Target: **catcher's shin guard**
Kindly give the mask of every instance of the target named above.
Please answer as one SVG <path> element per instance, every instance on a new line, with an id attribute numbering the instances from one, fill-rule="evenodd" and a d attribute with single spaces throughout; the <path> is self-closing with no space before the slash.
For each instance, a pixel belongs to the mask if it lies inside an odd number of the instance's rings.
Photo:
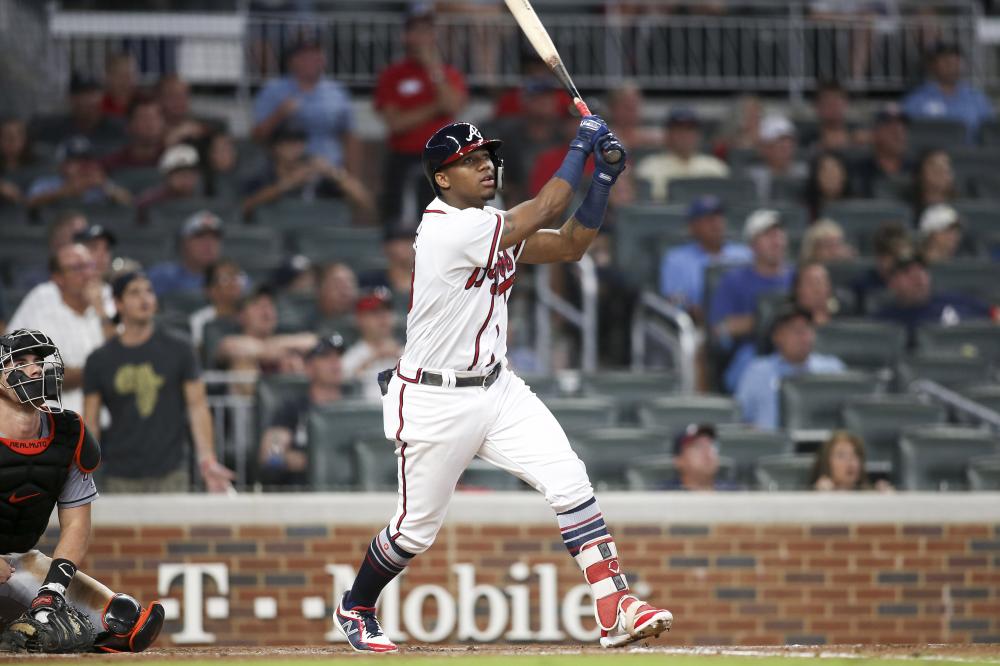
<path id="1" fill-rule="evenodd" d="M 96 652 L 141 652 L 148 648 L 157 638 L 164 623 L 165 613 L 162 605 L 157 600 L 144 609 L 133 597 L 118 592 L 107 604 L 101 617 L 104 630 L 98 634 L 94 644 Z"/>

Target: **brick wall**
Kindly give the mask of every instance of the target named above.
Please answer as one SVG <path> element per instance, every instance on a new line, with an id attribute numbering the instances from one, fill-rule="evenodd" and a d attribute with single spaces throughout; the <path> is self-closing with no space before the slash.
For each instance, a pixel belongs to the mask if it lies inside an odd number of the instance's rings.
<path id="1" fill-rule="evenodd" d="M 1000 641 L 1000 522 L 950 524 L 704 524 L 618 523 L 615 530 L 623 566 L 631 581 L 642 581 L 651 587 L 650 599 L 674 611 L 675 627 L 663 644 L 919 643 Z M 84 569 L 112 587 L 148 600 L 157 596 L 157 574 L 163 563 L 224 563 L 228 570 L 229 594 L 219 596 L 216 584 L 206 579 L 204 595 L 229 598 L 226 619 L 204 618 L 204 629 L 215 634 L 218 644 L 320 644 L 331 627 L 328 613 L 333 604 L 333 581 L 326 564 L 355 565 L 379 524 L 366 525 L 281 525 L 259 524 L 121 527 L 98 525 Z M 513 584 L 509 567 L 515 563 L 557 565 L 560 600 L 565 590 L 581 583 L 580 573 L 560 543 L 554 524 L 487 524 L 447 523 L 434 547 L 411 565 L 400 588 L 403 599 L 417 585 L 440 584 L 456 596 L 455 563 L 474 564 L 477 582 L 502 587 Z M 254 599 L 264 596 L 277 600 L 278 620 L 260 620 L 254 615 Z M 305 619 L 301 601 L 307 597 L 323 597 L 327 608 L 326 619 Z M 534 575 L 523 584 L 530 586 L 532 624 L 538 624 L 538 585 Z M 161 640 L 165 646 L 182 627 L 182 620 L 170 620 Z M 181 600 L 183 586 L 177 578 L 164 596 Z M 434 618 L 433 604 L 426 605 L 428 621 Z M 50 533 L 42 550 L 53 542 Z"/>

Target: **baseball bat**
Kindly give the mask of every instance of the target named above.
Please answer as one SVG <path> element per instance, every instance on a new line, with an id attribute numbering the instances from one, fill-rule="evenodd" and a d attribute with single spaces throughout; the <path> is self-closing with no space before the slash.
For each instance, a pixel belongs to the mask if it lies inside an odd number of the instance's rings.
<path id="1" fill-rule="evenodd" d="M 581 116 L 592 115 L 576 87 L 546 29 L 532 7 L 530 0 L 504 0 L 522 31 L 538 54 L 547 65 L 573 99 L 573 103 Z M 604 152 L 604 158 L 609 163 L 617 163 L 622 157 L 621 151 L 615 149 Z"/>

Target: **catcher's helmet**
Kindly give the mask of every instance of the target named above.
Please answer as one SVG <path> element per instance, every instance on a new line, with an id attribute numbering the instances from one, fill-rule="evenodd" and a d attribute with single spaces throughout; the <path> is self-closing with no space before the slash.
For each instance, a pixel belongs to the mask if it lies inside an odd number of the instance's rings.
<path id="1" fill-rule="evenodd" d="M 55 412 L 62 410 L 61 393 L 64 375 L 64 365 L 59 351 L 50 337 L 40 331 L 31 329 L 18 329 L 0 337 L 0 369 L 9 370 L 4 389 L 11 390 L 21 403 L 28 403 L 40 411 Z M 43 372 L 37 377 L 31 377 L 24 371 L 29 364 L 22 361 L 22 357 L 29 354 L 37 356 Z M 51 400 L 56 402 L 55 406 L 46 403 Z"/>
<path id="2" fill-rule="evenodd" d="M 426 176 L 435 192 L 440 196 L 440 192 L 433 175 L 442 168 L 456 161 L 461 157 L 481 148 L 487 148 L 496 170 L 496 181 L 498 190 L 502 188 L 503 161 L 498 152 L 502 144 L 500 140 L 484 139 L 478 128 L 468 122 L 457 122 L 442 127 L 430 138 L 425 146 L 422 157 L 423 168 Z"/>

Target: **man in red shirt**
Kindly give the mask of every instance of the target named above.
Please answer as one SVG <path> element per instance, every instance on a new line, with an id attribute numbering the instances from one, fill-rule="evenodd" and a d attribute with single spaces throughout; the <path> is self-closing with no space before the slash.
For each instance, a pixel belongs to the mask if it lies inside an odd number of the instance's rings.
<path id="1" fill-rule="evenodd" d="M 455 116 L 467 103 L 467 88 L 462 74 L 442 61 L 437 45 L 432 12 L 423 7 L 407 15 L 403 36 L 405 55 L 403 59 L 390 65 L 380 74 L 375 92 L 375 107 L 389 129 L 389 150 L 385 158 L 382 219 L 387 227 L 417 226 L 423 205 L 435 197 L 423 173 L 421 158 L 426 141 L 439 128 L 453 121 Z"/>

